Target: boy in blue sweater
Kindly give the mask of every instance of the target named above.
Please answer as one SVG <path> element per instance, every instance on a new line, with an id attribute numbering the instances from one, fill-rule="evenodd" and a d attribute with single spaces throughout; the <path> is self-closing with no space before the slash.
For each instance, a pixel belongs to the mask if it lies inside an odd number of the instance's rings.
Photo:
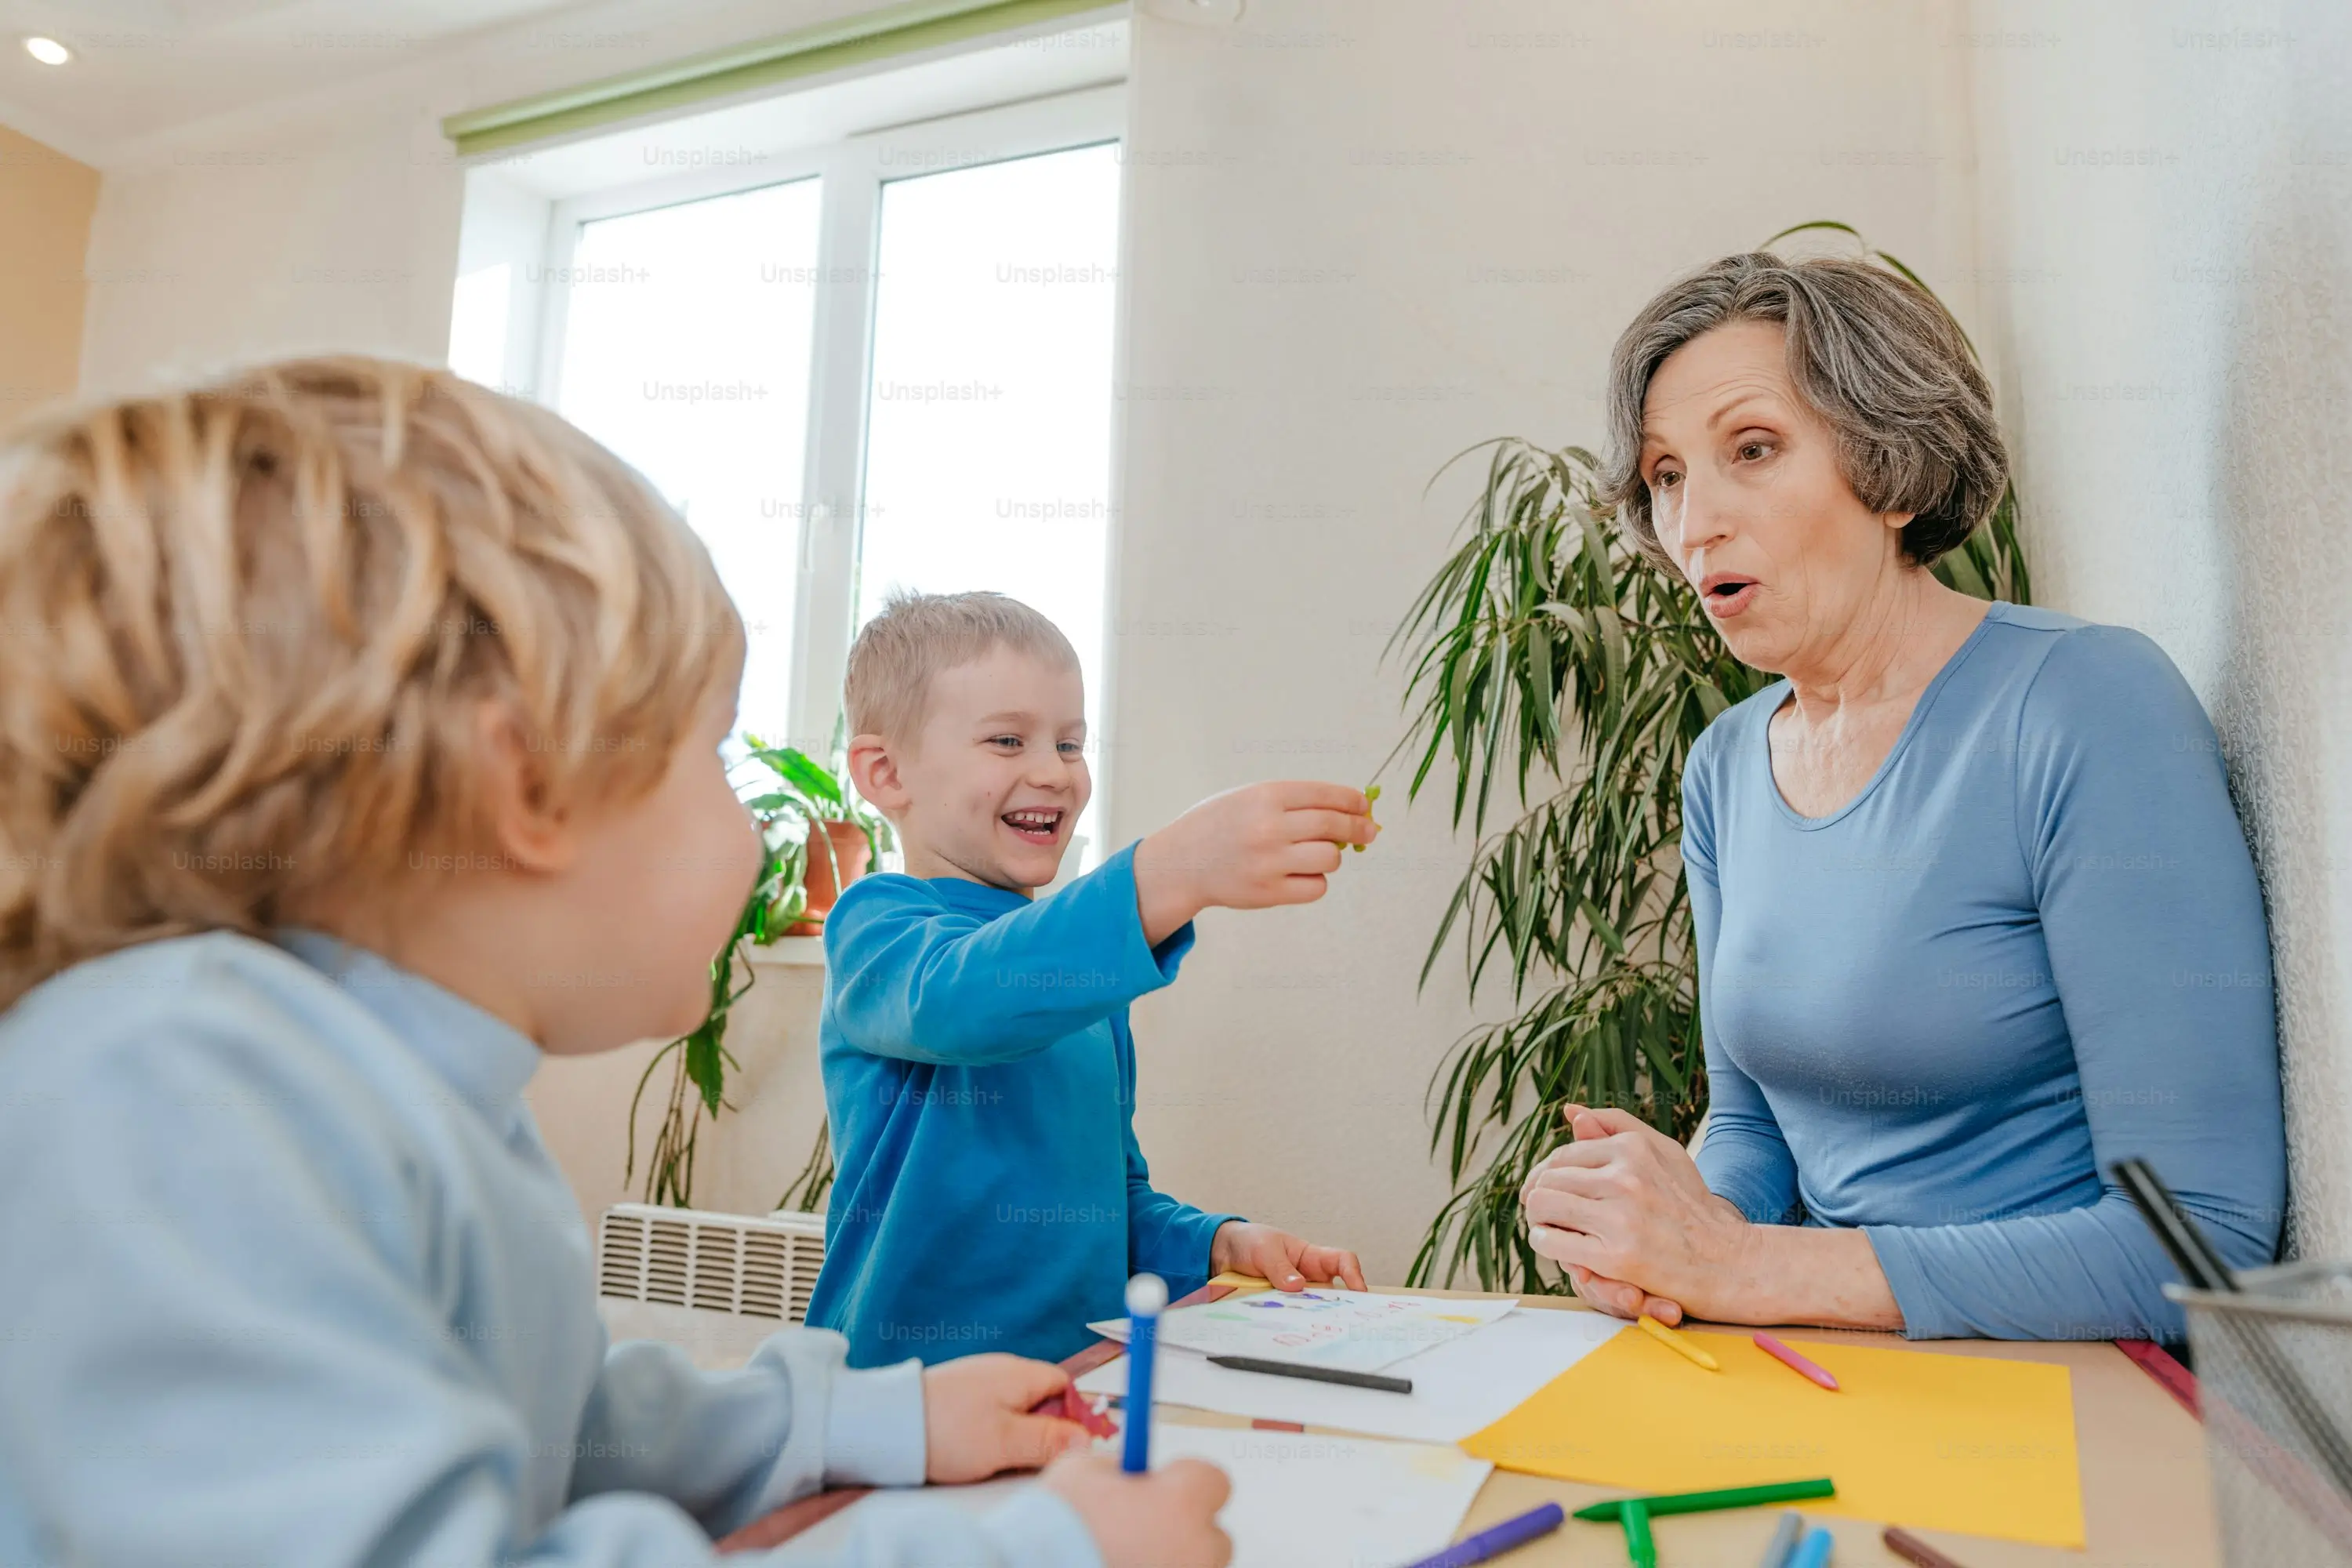
<path id="1" fill-rule="evenodd" d="M 1137 1071 L 1128 1005 L 1172 980 L 1203 908 L 1265 908 L 1319 899 L 1346 844 L 1369 844 L 1379 831 L 1360 790 L 1308 781 L 1258 784 L 1212 798 L 1045 900 L 1090 792 L 1079 661 L 1055 626 L 1027 606 L 993 594 L 898 596 L 859 636 L 846 672 L 850 769 L 860 794 L 895 825 L 907 874 L 867 877 L 845 890 L 826 921 L 827 984 L 821 1026 L 822 1061 L 839 1170 L 809 1320 L 846 1333 L 854 1366 L 993 1349 L 1060 1359 L 1090 1342 L 1086 1322 L 1119 1314 L 1126 1279 L 1150 1270 L 1181 1295 L 1218 1271 L 1239 1270 L 1293 1291 L 1317 1281 L 1365 1289 L 1356 1256 L 1229 1215 L 1206 1213 L 1154 1190 L 1131 1128 Z"/>
<path id="2" fill-rule="evenodd" d="M 1219 1568 L 1223 1479 L 1197 1463 L 1126 1478 L 1069 1423 L 1026 1413 L 1067 1384 L 1060 1369 L 1004 1355 L 848 1371 L 839 1335 L 784 1329 L 738 1372 L 703 1373 L 666 1344 L 605 1344 L 581 1215 L 521 1097 L 542 1057 L 586 1055 L 693 1028 L 761 852 L 721 761 L 744 654 L 740 624 L 699 543 L 639 478 L 552 415 L 423 368 L 355 358 L 278 363 L 232 383 L 59 415 L 0 445 L 0 1564 L 680 1568 L 718 1562 L 712 1540 L 822 1486 L 963 1481 L 1055 1458 L 1041 1483 L 987 1516 L 919 1500 L 879 1502 L 839 1550 L 732 1559 L 869 1568 Z"/>

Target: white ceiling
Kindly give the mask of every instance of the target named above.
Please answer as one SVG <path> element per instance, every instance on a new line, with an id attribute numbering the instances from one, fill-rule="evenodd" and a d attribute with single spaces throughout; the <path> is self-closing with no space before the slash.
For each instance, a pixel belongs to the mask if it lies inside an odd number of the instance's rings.
<path id="1" fill-rule="evenodd" d="M 447 53 L 468 36 L 535 25 L 558 29 L 567 14 L 590 10 L 594 0 L 0 0 L 0 121 L 86 160 L 101 161 L 109 150 L 198 121 L 316 90 L 322 81 L 369 78 Z M 77 52 L 67 67 L 42 67 L 21 47 L 26 35 L 52 36 Z"/>

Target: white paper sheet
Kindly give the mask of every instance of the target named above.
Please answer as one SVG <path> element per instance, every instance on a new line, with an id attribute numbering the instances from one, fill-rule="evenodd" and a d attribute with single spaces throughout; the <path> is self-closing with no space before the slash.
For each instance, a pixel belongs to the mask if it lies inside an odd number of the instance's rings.
<path id="1" fill-rule="evenodd" d="M 1161 1420 L 1151 1434 L 1154 1466 L 1184 1457 L 1202 1458 L 1224 1470 L 1234 1482 L 1233 1494 L 1218 1521 L 1235 1543 L 1232 1568 L 1396 1568 L 1436 1552 L 1452 1542 L 1493 1467 L 1447 1446 L 1176 1425 Z"/>
<path id="2" fill-rule="evenodd" d="M 1233 1568 L 1397 1568 L 1439 1551 L 1452 1541 L 1493 1467 L 1449 1447 L 1176 1425 L 1162 1419 L 1153 1432 L 1153 1467 L 1191 1457 L 1214 1464 L 1230 1477 L 1234 1490 L 1218 1521 L 1234 1542 Z M 1034 1479 L 877 1496 L 835 1514 L 793 1541 L 795 1548 L 837 1549 L 847 1542 L 860 1512 L 923 1498 L 985 1512 Z M 1115 1453 L 1118 1441 L 1106 1438 L 1097 1447 Z"/>
<path id="3" fill-rule="evenodd" d="M 1399 1394 L 1218 1368 L 1195 1354 L 1163 1354 L 1156 1358 L 1154 1402 L 1430 1443 L 1454 1443 L 1490 1425 L 1629 1324 L 1593 1311 L 1520 1309 L 1475 1331 L 1441 1344 L 1383 1369 L 1414 1382 L 1413 1394 Z M 1126 1394 L 1128 1364 L 1123 1355 L 1081 1376 L 1077 1386 L 1087 1394 Z"/>
<path id="4" fill-rule="evenodd" d="M 1159 1343 L 1209 1354 L 1247 1356 L 1367 1373 L 1379 1372 L 1437 1345 L 1472 1334 L 1513 1310 L 1517 1299 L 1464 1300 L 1313 1289 L 1293 1293 L 1268 1290 L 1166 1311 L 1159 1320 Z M 1124 1342 L 1129 1329 L 1126 1319 L 1089 1324 L 1091 1331 Z"/>

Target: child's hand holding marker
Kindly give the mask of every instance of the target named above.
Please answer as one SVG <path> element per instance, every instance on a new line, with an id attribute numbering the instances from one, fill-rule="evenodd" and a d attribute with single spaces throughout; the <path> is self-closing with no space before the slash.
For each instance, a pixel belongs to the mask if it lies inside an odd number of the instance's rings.
<path id="1" fill-rule="evenodd" d="M 1223 1568 L 1231 1559 L 1231 1542 L 1214 1521 L 1231 1491 L 1223 1472 L 1196 1459 L 1179 1460 L 1144 1474 L 1127 1475 L 1109 1456 L 1087 1452 L 1090 1433 L 1076 1421 L 1032 1408 L 1049 1399 L 1055 1409 L 1070 1384 L 1068 1374 L 1057 1365 L 992 1352 L 930 1366 L 923 1374 L 928 1481 L 966 1484 L 1008 1470 L 1046 1467 L 1042 1484 L 1071 1506 L 1092 1537 L 1107 1568 Z"/>
<path id="2" fill-rule="evenodd" d="M 1365 793 L 1350 786 L 1310 781 L 1272 781 L 1231 790 L 1202 802 L 1139 844 L 1132 863 L 1146 941 L 1156 946 L 1208 907 L 1253 909 L 1313 902 L 1326 891 L 1326 879 L 1340 864 L 1341 845 L 1369 845 L 1380 833 Z"/>
<path id="3" fill-rule="evenodd" d="M 1040 1402 L 1062 1393 L 1069 1384 L 1068 1373 L 1054 1364 L 1003 1353 L 985 1353 L 933 1365 L 923 1373 L 926 1440 L 926 1479 L 932 1483 L 968 1483 L 1010 1469 L 1034 1469 L 1088 1442 L 1088 1433 L 1079 1424 L 1055 1415 L 1031 1413 Z"/>
<path id="4" fill-rule="evenodd" d="M 1232 1491 L 1230 1481 L 1221 1470 L 1197 1458 L 1177 1459 L 1139 1475 L 1125 1474 L 1117 1459 L 1100 1453 L 1072 1453 L 1055 1461 L 1044 1474 L 1043 1486 L 1060 1496 L 1079 1516 L 1092 1535 L 1107 1568 L 1224 1568 L 1233 1555 L 1231 1541 L 1214 1521 Z"/>

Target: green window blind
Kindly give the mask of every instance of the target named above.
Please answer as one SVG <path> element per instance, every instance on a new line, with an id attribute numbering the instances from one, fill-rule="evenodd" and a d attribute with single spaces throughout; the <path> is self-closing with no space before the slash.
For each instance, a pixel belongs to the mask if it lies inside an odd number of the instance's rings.
<path id="1" fill-rule="evenodd" d="M 441 126 L 461 156 L 490 152 L 997 33 L 1106 7 L 1106 0 L 909 0 L 899 4 L 754 42 L 447 117 Z"/>

